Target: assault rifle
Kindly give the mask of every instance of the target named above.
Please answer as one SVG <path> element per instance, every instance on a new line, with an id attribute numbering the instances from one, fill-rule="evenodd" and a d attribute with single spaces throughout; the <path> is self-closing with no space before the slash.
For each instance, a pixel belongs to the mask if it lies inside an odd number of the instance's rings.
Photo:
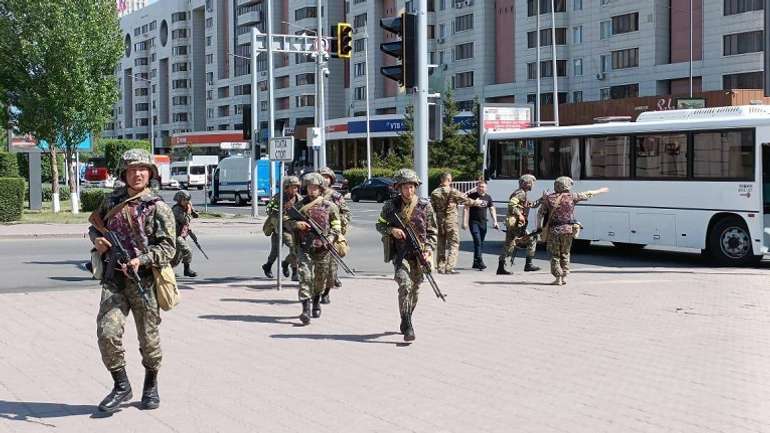
<path id="1" fill-rule="evenodd" d="M 126 250 L 122 245 L 115 232 L 107 231 L 103 234 L 111 245 L 108 255 L 108 269 L 112 269 L 112 273 L 117 268 L 123 265 L 127 265 L 131 258 Z M 145 305 L 149 305 L 150 301 L 146 291 L 141 282 L 141 279 L 136 270 L 134 270 L 132 266 L 127 266 L 127 270 L 128 278 L 135 282 L 136 285 Z"/>
<path id="2" fill-rule="evenodd" d="M 524 235 L 514 237 L 512 242 L 513 246 L 513 251 L 511 255 L 511 259 L 510 261 L 513 266 L 515 259 L 517 255 L 518 243 L 523 241 L 527 241 L 533 237 L 538 235 L 543 231 L 542 227 L 530 232 L 528 234 L 524 228 Z"/>
<path id="3" fill-rule="evenodd" d="M 192 230 L 188 229 L 188 235 L 202 254 L 203 254 L 206 259 L 209 260 L 209 258 L 205 252 L 202 248 L 198 240 L 197 236 Z"/>
<path id="4" fill-rule="evenodd" d="M 309 218 L 302 214 L 299 210 L 292 206 L 288 210 L 289 217 L 307 223 L 316 236 L 320 239 L 324 246 L 324 248 L 328 250 L 334 259 L 346 272 L 352 276 L 355 276 L 355 272 L 347 266 L 337 251 L 333 243 L 323 233 L 323 231 L 317 223 L 311 218 Z"/>
<path id="5" fill-rule="evenodd" d="M 420 243 L 413 229 L 402 221 L 398 214 L 395 210 L 393 213 L 393 219 L 398 228 L 405 232 L 407 244 L 411 252 L 413 252 L 422 271 L 434 292 L 435 295 L 443 301 L 446 302 L 445 296 L 439 288 L 431 272 L 431 263 L 424 257 Z"/>

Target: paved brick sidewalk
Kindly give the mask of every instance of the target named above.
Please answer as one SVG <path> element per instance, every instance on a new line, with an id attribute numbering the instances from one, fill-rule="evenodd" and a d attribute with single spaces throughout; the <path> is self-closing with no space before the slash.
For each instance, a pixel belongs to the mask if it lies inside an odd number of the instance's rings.
<path id="1" fill-rule="evenodd" d="M 226 281 L 216 285 L 185 286 L 180 309 L 164 315 L 161 333 L 165 356 L 160 378 L 161 409 L 147 413 L 130 406 L 108 418 L 93 419 L 94 407 L 110 387 L 110 378 L 101 365 L 95 341 L 95 315 L 99 298 L 96 289 L 0 295 L 0 432 L 335 432 L 593 432 L 770 432 L 770 306 L 766 271 L 738 270 L 691 272 L 678 269 L 632 269 L 588 268 L 573 273 L 568 287 L 549 286 L 550 276 L 543 272 L 499 279 L 489 272 L 438 277 L 449 296 L 445 305 L 425 289 L 415 314 L 417 341 L 410 346 L 400 345 L 394 283 L 387 277 L 367 277 L 346 281 L 344 289 L 333 292 L 333 304 L 324 309 L 323 317 L 307 327 L 298 327 L 295 287 L 278 292 L 266 280 Z M 140 395 L 142 375 L 134 328 L 129 320 L 125 338 L 134 395 Z"/>

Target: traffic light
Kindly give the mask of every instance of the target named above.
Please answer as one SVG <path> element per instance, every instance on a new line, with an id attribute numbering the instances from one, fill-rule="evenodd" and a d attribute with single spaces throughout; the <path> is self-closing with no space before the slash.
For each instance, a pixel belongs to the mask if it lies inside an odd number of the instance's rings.
<path id="1" fill-rule="evenodd" d="M 417 79 L 417 67 L 418 63 L 416 46 L 417 42 L 417 16 L 414 14 L 405 13 L 398 17 L 384 18 L 380 20 L 380 26 L 387 31 L 400 37 L 400 41 L 387 42 L 380 45 L 381 51 L 401 61 L 401 65 L 385 66 L 380 68 L 382 75 L 390 79 L 397 81 L 399 85 L 408 88 L 415 87 Z"/>
<path id="2" fill-rule="evenodd" d="M 342 23 L 337 23 L 337 46 L 336 53 L 339 58 L 350 59 L 353 48 L 353 38 L 352 40 L 353 27 L 348 23 L 340 22 Z"/>
<path id="3" fill-rule="evenodd" d="M 243 139 L 250 141 L 252 137 L 252 126 L 251 105 L 244 104 L 242 107 L 242 111 Z"/>

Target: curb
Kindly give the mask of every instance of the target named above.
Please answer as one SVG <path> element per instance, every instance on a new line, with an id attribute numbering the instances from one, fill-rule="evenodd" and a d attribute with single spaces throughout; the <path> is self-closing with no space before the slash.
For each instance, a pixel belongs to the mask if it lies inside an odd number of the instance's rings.
<path id="1" fill-rule="evenodd" d="M 18 234 L 0 235 L 0 240 L 10 240 L 33 239 L 69 239 L 88 238 L 87 234 L 83 233 L 55 233 L 47 234 L 28 233 L 24 234 Z"/>

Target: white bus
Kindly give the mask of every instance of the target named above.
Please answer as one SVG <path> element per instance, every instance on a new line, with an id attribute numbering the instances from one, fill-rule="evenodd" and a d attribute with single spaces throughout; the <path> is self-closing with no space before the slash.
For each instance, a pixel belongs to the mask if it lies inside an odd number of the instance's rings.
<path id="1" fill-rule="evenodd" d="M 609 241 L 620 247 L 636 248 L 648 245 L 699 249 L 724 265 L 745 265 L 757 263 L 768 251 L 770 242 L 770 106 L 735 106 L 727 107 L 642 113 L 636 122 L 615 122 L 590 125 L 531 128 L 513 132 L 487 133 L 487 161 L 490 194 L 502 203 L 517 186 L 518 177 L 529 172 L 539 179 L 530 195 L 531 201 L 553 187 L 553 179 L 563 174 L 575 179 L 575 191 L 592 190 L 606 185 L 611 192 L 580 203 L 576 209 L 577 218 L 584 226 L 579 238 L 584 242 Z M 536 218 L 530 217 L 531 230 Z"/>

